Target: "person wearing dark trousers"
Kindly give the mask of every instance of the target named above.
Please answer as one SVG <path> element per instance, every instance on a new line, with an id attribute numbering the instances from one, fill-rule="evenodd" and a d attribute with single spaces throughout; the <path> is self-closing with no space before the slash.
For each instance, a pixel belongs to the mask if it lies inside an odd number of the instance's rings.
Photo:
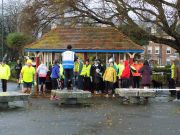
<path id="1" fill-rule="evenodd" d="M 89 59 L 86 59 L 84 65 L 83 64 L 82 70 L 80 74 L 80 77 L 82 77 L 82 82 L 83 80 L 82 85 L 83 83 L 83 88 L 81 89 L 91 91 L 91 84 L 90 73 L 91 65 L 89 63 Z"/>
<path id="2" fill-rule="evenodd" d="M 72 88 L 74 88 L 72 87 L 76 84 L 75 83 L 73 79 L 74 75 L 73 69 L 64 69 L 64 77 L 65 75 L 64 81 L 64 85 L 65 89 Z"/>
<path id="3" fill-rule="evenodd" d="M 124 61 L 124 68 L 121 75 L 122 84 L 122 88 L 129 88 L 130 84 L 130 71 L 131 73 L 129 63 L 126 59 L 126 61 Z"/>
<path id="4" fill-rule="evenodd" d="M 4 59 L 0 65 L 0 80 L 1 78 L 3 92 L 6 92 L 7 90 L 7 80 L 9 80 L 10 76 L 10 68 L 6 63 Z"/>
<path id="5" fill-rule="evenodd" d="M 58 64 L 58 61 L 56 60 L 55 59 L 54 64 L 52 68 L 51 78 L 52 84 L 52 89 L 58 89 L 58 80 L 60 77 L 60 70 L 59 72 L 60 68 Z"/>
<path id="6" fill-rule="evenodd" d="M 171 78 L 168 78 L 168 88 L 171 89 L 175 89 L 176 88 L 175 83 L 174 76 L 175 78 L 175 61 L 172 61 L 171 68 Z M 176 91 L 174 90 L 170 90 L 171 96 L 176 96 Z"/>
<path id="7" fill-rule="evenodd" d="M 177 99 L 176 97 L 175 101 L 180 101 L 180 61 L 178 61 L 175 66 L 175 78 L 174 76 L 176 84 L 176 89 L 178 89 L 176 92 Z"/>
<path id="8" fill-rule="evenodd" d="M 74 89 L 73 86 L 75 85 L 74 78 L 74 62 L 77 58 L 75 54 L 76 53 L 72 51 L 72 47 L 73 46 L 69 45 L 68 44 L 67 49 L 66 51 L 62 53 L 62 63 L 64 71 L 64 89 L 67 90 L 69 85 L 72 85 L 70 86 L 73 90 Z"/>
<path id="9" fill-rule="evenodd" d="M 17 87 L 20 88 L 20 75 L 22 67 L 22 65 L 20 61 L 21 60 L 17 60 L 17 64 L 15 65 L 16 77 L 18 85 Z"/>
<path id="10" fill-rule="evenodd" d="M 140 75 L 139 71 L 143 65 L 139 62 L 137 61 L 139 60 L 135 60 L 133 64 L 130 66 L 134 68 L 134 71 L 132 71 L 133 81 L 133 88 L 140 88 L 141 74 Z"/>
<path id="11" fill-rule="evenodd" d="M 7 90 L 7 80 L 3 79 L 1 79 L 3 92 L 6 92 Z"/>
<path id="12" fill-rule="evenodd" d="M 106 97 L 110 96 L 108 95 L 110 92 L 111 90 L 112 97 L 115 97 L 114 85 L 117 80 L 117 73 L 113 66 L 113 62 L 111 62 L 109 67 L 106 68 L 108 69 L 106 69 L 104 74 L 103 77 L 103 81 L 105 81 L 105 89 Z"/>
<path id="13" fill-rule="evenodd" d="M 152 70 L 147 60 L 145 60 L 143 64 L 143 65 L 139 71 L 140 75 L 141 73 L 142 79 L 141 83 L 142 87 L 146 88 L 149 87 L 150 87 L 151 81 Z"/>
<path id="14" fill-rule="evenodd" d="M 101 94 L 102 92 L 102 85 L 101 87 L 102 83 L 103 79 L 102 80 L 103 69 L 100 63 L 99 59 L 95 59 L 94 62 L 95 63 L 91 66 L 90 73 L 91 79 L 93 88 L 92 93 L 94 92 L 94 94 Z"/>

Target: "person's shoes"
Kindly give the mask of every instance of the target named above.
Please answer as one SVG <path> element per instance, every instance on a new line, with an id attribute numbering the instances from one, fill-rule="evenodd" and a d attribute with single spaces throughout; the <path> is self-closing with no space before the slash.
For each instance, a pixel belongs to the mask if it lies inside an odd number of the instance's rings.
<path id="1" fill-rule="evenodd" d="M 98 94 L 98 92 L 96 91 L 94 91 L 94 94 Z"/>
<path id="2" fill-rule="evenodd" d="M 42 97 L 46 97 L 46 93 L 44 91 L 42 95 L 44 96 Z"/>
<path id="3" fill-rule="evenodd" d="M 73 87 L 72 90 L 75 91 L 78 89 L 75 87 Z"/>
<path id="4" fill-rule="evenodd" d="M 172 101 L 176 102 L 180 102 L 180 99 L 177 99 L 177 98 Z"/>

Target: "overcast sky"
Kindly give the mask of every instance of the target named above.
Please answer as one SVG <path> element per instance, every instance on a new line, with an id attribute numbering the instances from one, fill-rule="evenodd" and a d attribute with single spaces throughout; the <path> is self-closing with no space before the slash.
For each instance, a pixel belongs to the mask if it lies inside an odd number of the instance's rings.
<path id="1" fill-rule="evenodd" d="M 3 0 L 4 3 L 8 3 L 9 1 L 13 1 L 11 0 Z M 22 2 L 26 0 L 12 0 L 14 1 L 18 1 Z M 0 0 L 0 4 L 2 4 L 2 0 Z"/>

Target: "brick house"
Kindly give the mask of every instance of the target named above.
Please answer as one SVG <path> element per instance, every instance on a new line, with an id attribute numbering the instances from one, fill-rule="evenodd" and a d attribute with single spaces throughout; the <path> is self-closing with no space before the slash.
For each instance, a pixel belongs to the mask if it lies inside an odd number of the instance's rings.
<path id="1" fill-rule="evenodd" d="M 176 50 L 168 46 L 169 45 L 154 43 L 153 41 L 149 41 L 149 44 L 145 46 L 144 47 L 144 52 L 142 53 L 142 57 L 145 59 L 152 60 L 154 64 L 157 64 L 161 66 L 168 65 L 170 65 L 172 60 L 174 60 L 178 58 L 180 54 L 176 53 Z M 155 27 L 149 27 L 145 30 L 148 30 L 146 31 L 154 35 L 162 37 L 170 38 L 172 38 L 168 36 L 164 33 L 163 32 L 160 28 L 153 26 Z"/>
<path id="2" fill-rule="evenodd" d="M 143 57 L 150 60 L 153 60 L 155 64 L 162 65 L 167 65 L 171 64 L 171 61 L 176 59 L 177 57 L 178 59 L 178 53 L 176 53 L 176 50 L 166 45 L 162 44 L 155 43 L 151 41 L 150 40 L 149 45 L 145 46 L 144 49 Z"/>

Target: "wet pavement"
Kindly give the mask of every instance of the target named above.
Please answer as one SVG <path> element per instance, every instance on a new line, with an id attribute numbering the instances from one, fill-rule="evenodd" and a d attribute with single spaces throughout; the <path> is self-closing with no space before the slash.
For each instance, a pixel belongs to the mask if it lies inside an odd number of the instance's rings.
<path id="1" fill-rule="evenodd" d="M 160 94 L 161 96 L 151 100 L 149 104 L 143 105 L 121 105 L 117 98 L 103 98 L 97 97 L 92 99 L 93 104 L 89 107 L 75 106 L 59 106 L 56 101 L 50 101 L 49 98 L 31 98 L 31 105 L 21 102 L 14 102 L 10 104 L 11 108 L 4 110 L 0 109 L 0 135 L 32 135 L 30 134 L 39 135 L 94 135 L 139 135 L 143 134 L 148 135 L 180 135 L 180 102 L 172 102 L 172 100 L 167 93 Z M 9 89 L 17 91 L 16 85 L 11 83 Z"/>

